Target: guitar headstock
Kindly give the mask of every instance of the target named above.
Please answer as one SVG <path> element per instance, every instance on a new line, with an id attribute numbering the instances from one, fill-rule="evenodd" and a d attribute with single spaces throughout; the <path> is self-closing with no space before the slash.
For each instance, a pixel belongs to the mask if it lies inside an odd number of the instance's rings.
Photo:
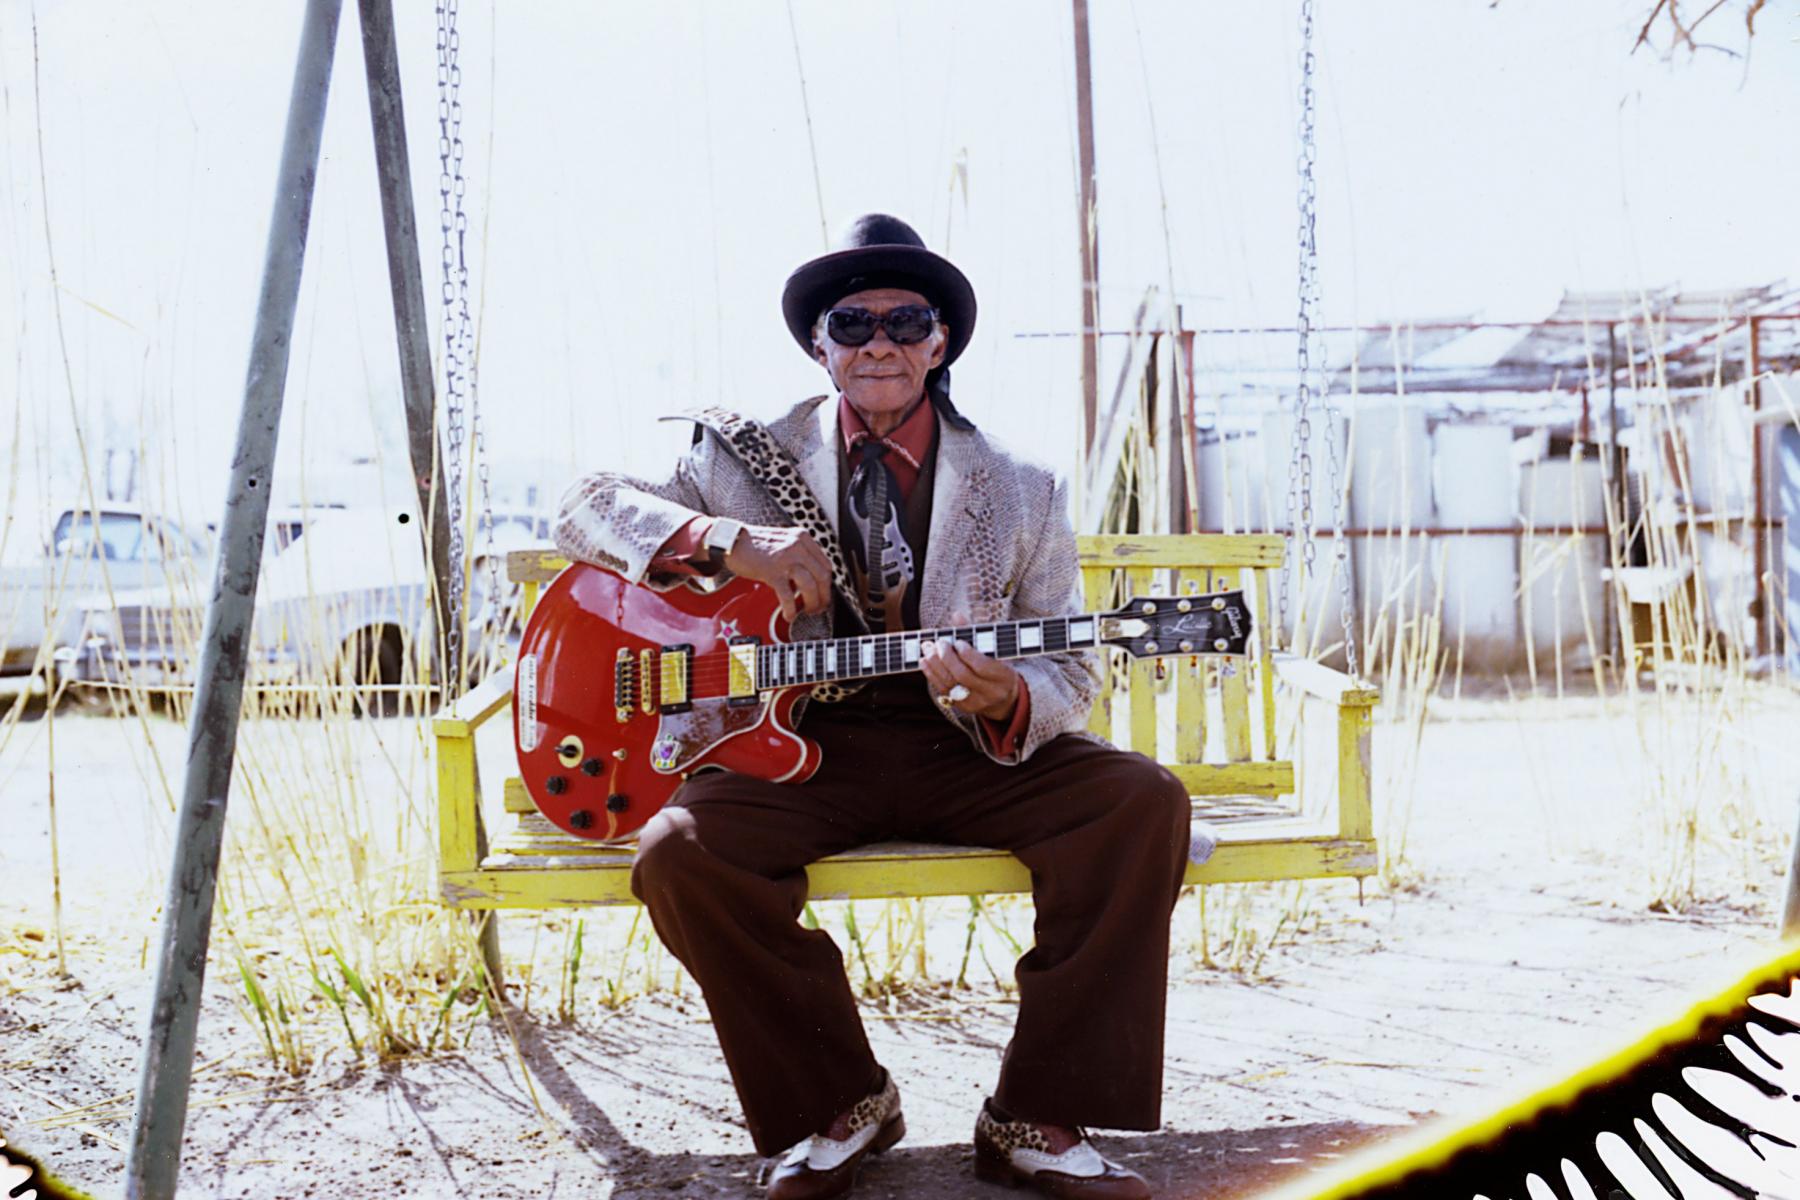
<path id="1" fill-rule="evenodd" d="M 1244 655 L 1254 625 L 1241 589 L 1190 596 L 1134 598 L 1121 608 L 1099 616 L 1098 641 L 1121 648 L 1136 657 L 1155 657 L 1171 655 Z"/>

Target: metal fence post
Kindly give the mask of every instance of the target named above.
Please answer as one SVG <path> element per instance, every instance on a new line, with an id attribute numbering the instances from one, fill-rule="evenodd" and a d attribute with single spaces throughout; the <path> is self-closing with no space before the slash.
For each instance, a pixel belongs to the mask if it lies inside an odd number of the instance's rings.
<path id="1" fill-rule="evenodd" d="M 164 1200 L 175 1195 L 220 854 L 280 417 L 340 11 L 342 0 L 308 0 L 291 94 L 240 420 L 221 530 L 218 563 L 206 618 L 198 680 L 190 722 L 188 756 L 170 880 L 162 915 L 158 958 L 127 1167 L 126 1194 L 130 1200 Z"/>

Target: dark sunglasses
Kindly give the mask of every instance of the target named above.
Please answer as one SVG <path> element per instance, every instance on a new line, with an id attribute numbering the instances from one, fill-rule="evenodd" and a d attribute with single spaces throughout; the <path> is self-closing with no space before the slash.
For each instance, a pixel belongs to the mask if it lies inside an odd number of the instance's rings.
<path id="1" fill-rule="evenodd" d="M 826 333 L 835 342 L 846 347 L 859 347 L 868 343 L 874 336 L 877 329 L 885 329 L 889 340 L 897 345 L 911 345 L 919 343 L 929 337 L 938 320 L 938 310 L 924 305 L 903 305 L 879 315 L 861 308 L 847 307 L 830 309 L 826 317 Z"/>

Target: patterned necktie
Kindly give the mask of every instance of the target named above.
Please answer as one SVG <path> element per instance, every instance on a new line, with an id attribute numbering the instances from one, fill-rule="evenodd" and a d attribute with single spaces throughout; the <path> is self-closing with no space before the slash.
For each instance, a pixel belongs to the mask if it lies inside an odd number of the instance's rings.
<path id="1" fill-rule="evenodd" d="M 870 628 L 892 632 L 904 628 L 904 597 L 914 577 L 914 555 L 904 536 L 900 513 L 900 487 L 885 458 L 890 449 L 899 449 L 886 441 L 868 437 L 852 447 L 853 452 L 861 451 L 847 486 L 852 519 L 862 536 L 844 539 L 852 552 L 853 565 L 863 584 L 861 596 Z"/>

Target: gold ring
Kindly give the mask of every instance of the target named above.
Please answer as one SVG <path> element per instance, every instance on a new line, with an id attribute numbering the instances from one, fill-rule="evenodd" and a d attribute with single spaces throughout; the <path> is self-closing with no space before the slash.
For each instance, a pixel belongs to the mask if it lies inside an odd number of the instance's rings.
<path id="1" fill-rule="evenodd" d="M 936 695 L 936 702 L 944 711 L 948 712 L 952 710 L 954 702 L 949 693 Z"/>

